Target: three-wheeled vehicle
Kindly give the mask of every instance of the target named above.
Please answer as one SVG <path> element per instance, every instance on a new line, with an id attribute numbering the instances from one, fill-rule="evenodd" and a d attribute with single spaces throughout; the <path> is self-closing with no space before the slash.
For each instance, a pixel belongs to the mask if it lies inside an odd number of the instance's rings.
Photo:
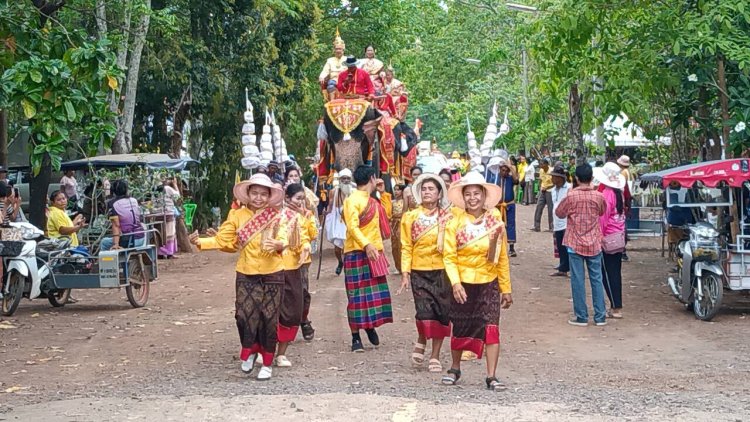
<path id="1" fill-rule="evenodd" d="M 713 161 L 683 166 L 644 175 L 640 179 L 645 182 L 660 183 L 664 188 L 667 213 L 685 213 L 690 223 L 670 228 L 684 233 L 684 238 L 677 243 L 677 271 L 675 276 L 668 279 L 668 283 L 675 297 L 679 300 L 701 320 L 709 321 L 716 315 L 721 307 L 725 290 L 732 291 L 750 290 L 750 160 L 744 158 Z"/>
<path id="2" fill-rule="evenodd" d="M 29 223 L 9 223 L 13 226 L 22 230 L 22 244 L 7 245 L 21 247 L 9 248 L 3 254 L 2 315 L 9 316 L 14 313 L 23 297 L 31 299 L 47 298 L 52 306 L 59 307 L 66 305 L 71 289 L 113 288 L 124 288 L 128 300 L 132 306 L 137 308 L 145 306 L 148 300 L 151 282 L 158 277 L 156 247 L 149 240 L 142 247 L 132 247 L 100 252 L 96 255 L 90 255 L 84 248 L 70 247 L 70 240 L 45 239 L 42 232 Z M 153 230 L 144 230 L 144 235 L 149 239 Z"/>

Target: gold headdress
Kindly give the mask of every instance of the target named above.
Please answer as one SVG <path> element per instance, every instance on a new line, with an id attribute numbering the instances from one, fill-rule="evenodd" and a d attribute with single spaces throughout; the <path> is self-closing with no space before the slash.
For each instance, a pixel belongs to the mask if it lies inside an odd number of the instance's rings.
<path id="1" fill-rule="evenodd" d="M 395 71 L 392 65 L 392 61 L 389 60 L 389 63 L 386 69 L 386 70 L 391 72 L 395 74 Z"/>
<path id="2" fill-rule="evenodd" d="M 334 49 L 336 48 L 340 48 L 345 49 L 345 43 L 343 39 L 341 38 L 338 27 L 337 26 L 335 38 L 333 43 Z"/>

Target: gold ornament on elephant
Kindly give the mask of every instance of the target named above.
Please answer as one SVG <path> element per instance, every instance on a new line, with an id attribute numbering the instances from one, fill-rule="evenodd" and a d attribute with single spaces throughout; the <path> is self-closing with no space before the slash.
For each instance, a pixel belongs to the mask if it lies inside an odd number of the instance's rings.
<path id="1" fill-rule="evenodd" d="M 343 140 L 346 141 L 351 139 L 350 132 L 357 128 L 363 120 L 370 105 L 368 101 L 361 99 L 340 99 L 333 100 L 325 104 L 326 111 L 333 124 L 336 128 L 344 133 Z"/>

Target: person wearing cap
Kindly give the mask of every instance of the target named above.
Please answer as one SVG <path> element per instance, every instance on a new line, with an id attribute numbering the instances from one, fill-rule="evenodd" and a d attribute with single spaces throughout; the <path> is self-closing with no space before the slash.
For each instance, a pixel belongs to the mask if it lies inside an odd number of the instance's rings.
<path id="1" fill-rule="evenodd" d="M 357 59 L 353 56 L 348 56 L 345 62 L 347 70 L 339 75 L 337 85 L 337 89 L 339 93 L 347 97 L 356 97 L 371 100 L 374 94 L 374 86 L 367 71 L 357 67 Z"/>
<path id="2" fill-rule="evenodd" d="M 279 315 L 277 334 L 278 338 L 278 347 L 276 353 L 275 364 L 279 367 L 291 367 L 292 365 L 286 354 L 289 345 L 296 338 L 298 330 L 305 319 L 305 297 L 304 290 L 305 278 L 302 268 L 311 256 L 311 234 L 317 235 L 317 230 L 309 216 L 309 212 L 305 206 L 305 191 L 301 184 L 295 183 L 287 186 L 285 192 L 285 203 L 281 213 L 281 218 L 287 229 L 287 235 L 288 243 L 282 254 L 284 269 L 284 287 Z"/>
<path id="3" fill-rule="evenodd" d="M 588 326 L 588 309 L 586 303 L 586 295 L 584 265 L 588 268 L 592 299 L 594 310 L 594 321 L 597 326 L 606 325 L 606 312 L 602 279 L 601 256 L 602 233 L 599 218 L 606 212 L 606 204 L 603 196 L 592 187 L 593 171 L 590 165 L 584 164 L 576 167 L 576 178 L 579 185 L 570 191 L 562 200 L 555 211 L 555 215 L 560 218 L 566 218 L 566 229 L 562 244 L 567 247 L 571 272 L 570 277 L 574 314 L 574 318 L 568 320 L 569 325 L 580 326 Z"/>
<path id="4" fill-rule="evenodd" d="M 622 249 L 609 250 L 603 249 L 602 255 L 604 268 L 603 275 L 604 287 L 610 302 L 611 309 L 608 316 L 617 319 L 622 318 L 622 253 L 624 249 L 625 227 L 624 198 L 623 190 L 626 186 L 626 180 L 620 172 L 620 168 L 616 163 L 608 162 L 603 167 L 594 169 L 594 176 L 601 186 L 605 186 L 601 192 L 607 205 L 605 212 L 600 218 L 601 229 L 603 238 L 616 237 L 621 238 Z"/>
<path id="5" fill-rule="evenodd" d="M 213 237 L 200 238 L 197 231 L 190 235 L 190 241 L 202 251 L 216 249 L 231 253 L 240 252 L 236 267 L 236 291 L 235 316 L 241 343 L 240 359 L 242 372 L 251 373 L 257 358 L 262 359 L 262 366 L 257 376 L 259 380 L 271 379 L 273 361 L 278 339 L 277 328 L 285 282 L 282 252 L 288 247 L 288 230 L 279 210 L 284 194 L 265 174 L 254 174 L 250 179 L 236 184 L 233 189 L 234 196 L 244 207 L 230 211 L 227 218 Z"/>
<path id="6" fill-rule="evenodd" d="M 539 171 L 540 186 L 538 199 L 534 217 L 534 224 L 533 231 L 539 232 L 540 230 L 542 216 L 545 206 L 547 209 L 549 230 L 552 231 L 553 227 L 553 221 L 552 202 L 550 192 L 553 186 L 551 176 L 549 175 L 551 168 L 550 170 L 549 160 L 545 159 L 542 159 Z"/>
<path id="7" fill-rule="evenodd" d="M 554 277 L 567 277 L 569 270 L 569 261 L 567 249 L 563 244 L 567 222 L 566 218 L 561 218 L 554 214 L 553 217 L 553 234 L 556 248 L 559 255 L 559 264 L 556 272 L 550 275 Z M 571 188 L 571 184 L 567 182 L 567 175 L 563 166 L 556 166 L 550 174 L 554 185 L 551 191 L 553 206 L 553 210 L 556 210 L 559 205 L 566 196 Z"/>
<path id="8" fill-rule="evenodd" d="M 280 171 L 280 167 L 278 161 L 270 161 L 268 165 L 268 171 L 267 176 L 274 182 L 280 182 L 284 186 L 284 178 Z"/>
<path id="9" fill-rule="evenodd" d="M 386 277 L 388 270 L 388 263 L 384 253 L 383 239 L 390 236 L 390 229 L 382 207 L 371 195 L 375 188 L 375 168 L 361 164 L 353 173 L 357 188 L 343 203 L 343 216 L 348 230 L 344 246 L 344 262 L 345 284 L 348 301 L 347 313 L 352 339 L 351 352 L 365 352 L 359 331 L 364 329 L 372 346 L 379 346 L 379 337 L 375 329 L 384 324 L 393 322 L 392 305 Z"/>
<path id="10" fill-rule="evenodd" d="M 486 347 L 486 388 L 496 391 L 504 390 L 506 386 L 495 377 L 499 356 L 499 330 L 500 308 L 508 309 L 512 303 L 510 272 L 507 238 L 500 211 L 495 208 L 501 197 L 502 192 L 499 186 L 486 182 L 480 173 L 472 171 L 448 189 L 448 199 L 458 209 L 452 220 L 446 225 L 443 255 L 445 269 L 452 287 L 452 299 L 449 314 L 453 326 L 451 344 L 452 367 L 441 381 L 448 385 L 455 385 L 461 376 L 460 364 L 463 351 L 469 350 L 481 358 Z"/>
<path id="11" fill-rule="evenodd" d="M 340 275 L 343 269 L 344 264 L 343 259 L 343 252 L 344 242 L 346 238 L 346 229 L 343 218 L 342 210 L 345 199 L 349 197 L 353 190 L 352 181 L 352 172 L 348 169 L 342 169 L 338 174 L 338 185 L 333 189 L 329 198 L 328 208 L 325 219 L 326 232 L 327 240 L 335 246 L 334 252 L 338 261 L 338 265 L 335 271 L 336 275 Z"/>
<path id="12" fill-rule="evenodd" d="M 411 286 L 416 310 L 416 323 L 418 335 L 411 358 L 412 364 L 419 366 L 424 363 L 427 339 L 432 340 L 432 349 L 428 368 L 430 372 L 442 372 L 443 367 L 440 361 L 440 352 L 444 339 L 450 336 L 450 324 L 449 311 L 451 299 L 451 291 L 445 273 L 445 266 L 442 255 L 446 224 L 452 219 L 453 213 L 449 208 L 446 186 L 441 177 L 427 173 L 418 178 L 412 188 L 414 198 L 419 205 L 417 209 L 407 212 L 403 217 L 400 226 L 402 283 L 397 295 Z"/>
<path id="13" fill-rule="evenodd" d="M 630 171 L 631 162 L 629 156 L 623 155 L 617 159 L 617 165 L 620 167 L 622 176 L 625 178 L 625 186 L 623 190 L 624 204 L 624 214 L 629 217 L 632 204 L 632 200 L 631 189 L 634 175 Z M 622 254 L 622 261 L 625 262 L 630 260 L 627 254 L 627 250 L 625 249 Z M 628 240 L 626 230 L 626 245 Z"/>
<path id="14" fill-rule="evenodd" d="M 488 168 L 485 174 L 485 180 L 489 183 L 497 185 L 501 188 L 501 199 L 497 206 L 501 213 L 505 227 L 509 248 L 508 252 L 510 257 L 517 257 L 514 247 L 516 240 L 516 218 L 515 195 L 514 187 L 518 182 L 518 177 L 513 166 L 508 161 L 498 156 L 491 158 L 488 164 Z"/>

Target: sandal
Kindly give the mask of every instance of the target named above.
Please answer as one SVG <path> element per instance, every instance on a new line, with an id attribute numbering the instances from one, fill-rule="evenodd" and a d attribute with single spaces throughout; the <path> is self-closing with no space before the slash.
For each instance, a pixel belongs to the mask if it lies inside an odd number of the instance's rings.
<path id="1" fill-rule="evenodd" d="M 241 362 L 241 369 L 244 373 L 248 374 L 252 372 L 255 364 L 258 359 L 258 354 L 254 353 L 250 355 L 249 355 L 248 359 Z"/>
<path id="2" fill-rule="evenodd" d="M 507 386 L 496 378 L 497 377 L 487 377 L 486 380 L 487 389 L 495 391 L 495 392 L 507 390 Z"/>
<path id="3" fill-rule="evenodd" d="M 439 359 L 429 359 L 428 371 L 434 373 L 438 373 L 442 372 L 443 368 L 441 363 Z"/>
<path id="4" fill-rule="evenodd" d="M 415 341 L 414 345 L 415 351 L 411 355 L 411 360 L 412 364 L 418 366 L 424 364 L 424 353 L 426 349 L 426 344 L 421 344 Z M 421 353 L 416 351 L 417 350 L 421 350 Z"/>
<path id="5" fill-rule="evenodd" d="M 456 385 L 458 381 L 461 377 L 461 370 L 452 368 L 447 371 L 447 375 L 443 376 L 441 381 L 443 385 Z"/>

